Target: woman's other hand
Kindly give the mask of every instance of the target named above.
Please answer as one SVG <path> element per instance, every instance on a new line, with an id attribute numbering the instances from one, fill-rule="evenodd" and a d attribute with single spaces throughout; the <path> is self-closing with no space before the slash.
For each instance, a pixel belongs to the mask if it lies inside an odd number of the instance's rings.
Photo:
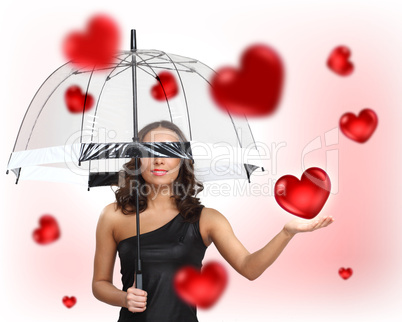
<path id="1" fill-rule="evenodd" d="M 331 224 L 334 220 L 331 216 L 323 216 L 321 217 L 317 217 L 313 219 L 308 220 L 300 218 L 296 218 L 288 222 L 283 228 L 285 232 L 291 236 L 301 232 L 309 232 L 322 228 L 326 227 Z"/>

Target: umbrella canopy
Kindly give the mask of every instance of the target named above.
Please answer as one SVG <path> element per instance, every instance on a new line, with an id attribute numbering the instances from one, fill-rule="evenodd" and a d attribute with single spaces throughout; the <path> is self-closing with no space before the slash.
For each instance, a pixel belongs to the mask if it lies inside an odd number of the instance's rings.
<path id="1" fill-rule="evenodd" d="M 216 106 L 210 94 L 211 88 L 210 80 L 214 73 L 212 69 L 197 60 L 155 50 L 135 50 L 119 52 L 114 63 L 98 68 L 92 66 L 79 68 L 72 61 L 57 69 L 41 86 L 34 97 L 23 119 L 7 168 L 15 173 L 18 180 L 40 180 L 78 183 L 89 187 L 116 184 L 121 166 L 134 157 L 144 156 L 177 157 L 194 159 L 195 176 L 201 181 L 235 178 L 250 178 L 250 174 L 259 167 L 259 153 L 246 117 L 234 117 Z M 148 143 L 136 142 L 135 137 L 140 129 L 153 121 L 169 120 L 181 129 L 188 141 L 181 144 L 173 143 Z"/>

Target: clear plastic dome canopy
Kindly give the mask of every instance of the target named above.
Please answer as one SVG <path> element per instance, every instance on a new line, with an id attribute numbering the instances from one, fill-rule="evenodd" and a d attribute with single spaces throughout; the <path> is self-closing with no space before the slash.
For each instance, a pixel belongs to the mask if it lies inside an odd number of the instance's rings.
<path id="1" fill-rule="evenodd" d="M 102 68 L 79 68 L 71 62 L 60 67 L 44 82 L 35 95 L 23 119 L 7 168 L 15 173 L 18 180 L 40 180 L 78 183 L 89 187 L 115 184 L 123 164 L 134 157 L 149 156 L 189 158 L 194 161 L 195 175 L 201 181 L 237 178 L 250 179 L 251 173 L 261 166 L 257 147 L 246 117 L 232 116 L 213 101 L 209 79 L 216 73 L 209 67 L 195 59 L 170 54 L 157 50 L 134 50 L 117 53 L 114 63 Z M 181 129 L 188 141 L 177 144 L 173 142 L 155 143 L 136 142 L 135 138 L 139 130 L 150 123 L 163 120 L 170 121 Z"/>

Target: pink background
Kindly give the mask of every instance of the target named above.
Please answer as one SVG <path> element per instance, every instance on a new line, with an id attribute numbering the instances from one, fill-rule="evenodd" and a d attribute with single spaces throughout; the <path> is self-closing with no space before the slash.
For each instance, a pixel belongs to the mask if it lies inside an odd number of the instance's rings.
<path id="1" fill-rule="evenodd" d="M 65 61 L 61 51 L 62 38 L 72 30 L 83 29 L 88 18 L 97 12 L 107 12 L 119 21 L 123 34 L 122 49 L 129 49 L 129 29 L 137 28 L 138 48 L 161 49 L 167 52 L 195 58 L 216 69 L 224 65 L 236 66 L 241 53 L 248 45 L 260 42 L 273 46 L 281 55 L 286 69 L 285 85 L 279 110 L 274 116 L 249 120 L 255 139 L 269 146 L 282 144 L 275 159 L 266 161 L 268 172 L 262 176 L 254 176 L 252 181 L 256 186 L 271 183 L 287 173 L 299 177 L 307 167 L 318 166 L 328 171 L 334 188 L 321 213 L 335 217 L 334 225 L 322 230 L 296 236 L 278 260 L 257 280 L 250 282 L 236 273 L 221 257 L 213 245 L 208 249 L 205 262 L 216 258 L 227 267 L 230 280 L 226 291 L 213 308 L 199 311 L 199 321 L 397 321 L 401 319 L 402 278 L 399 273 L 402 269 L 401 206 L 401 159 L 402 53 L 400 7 L 396 1 L 246 1 L 237 3 L 212 1 L 197 2 L 156 0 L 151 4 L 144 1 L 70 1 L 63 4 L 53 1 L 22 1 L 0 5 L 0 28 L 2 72 L 1 82 L 3 151 L 0 160 L 5 170 L 24 113 L 36 91 L 49 74 Z M 100 302 L 92 296 L 91 286 L 96 223 L 101 209 L 115 198 L 109 188 L 98 188 L 87 192 L 85 187 L 63 184 L 32 182 L 16 184 L 12 174 L 2 177 L 1 223 L 0 316 L 8 321 L 116 321 L 119 309 Z M 204 193 L 203 203 L 220 211 L 229 219 L 237 236 L 251 252 L 266 244 L 293 216 L 285 212 L 274 200 L 272 191 L 264 195 L 220 196 Z M 347 139 L 338 129 L 339 117 L 346 112 L 357 113 L 368 106 L 378 114 L 379 124 L 372 138 L 363 145 Z M 42 214 L 53 214 L 62 228 L 62 237 L 55 243 L 41 247 L 33 241 L 32 234 Z M 338 45 L 346 45 L 351 49 L 355 72 L 347 77 L 340 77 L 329 70 L 325 64 L 330 51 Z M 355 273 L 346 282 L 337 274 L 340 267 L 351 267 Z M 69 310 L 60 301 L 65 296 L 77 296 L 77 304 Z M 309 144 L 321 137 L 322 148 L 309 151 Z M 118 263 L 115 270 L 115 284 L 121 287 Z M 334 139 L 324 138 L 327 131 L 334 135 Z"/>

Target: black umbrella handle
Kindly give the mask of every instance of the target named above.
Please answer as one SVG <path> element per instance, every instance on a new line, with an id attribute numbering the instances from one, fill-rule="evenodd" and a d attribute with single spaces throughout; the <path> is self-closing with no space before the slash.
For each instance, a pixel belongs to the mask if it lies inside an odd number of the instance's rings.
<path id="1" fill-rule="evenodd" d="M 142 274 L 141 272 L 135 272 L 135 288 L 143 290 L 141 289 L 143 289 L 143 285 Z"/>

